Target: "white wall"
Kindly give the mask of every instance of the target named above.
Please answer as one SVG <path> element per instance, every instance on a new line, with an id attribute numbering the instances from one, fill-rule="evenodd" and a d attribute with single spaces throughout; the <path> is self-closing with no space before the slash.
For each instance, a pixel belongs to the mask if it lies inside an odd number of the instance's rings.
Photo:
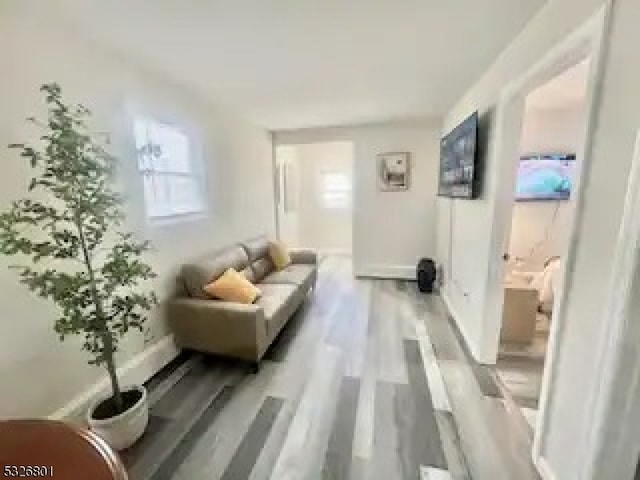
<path id="1" fill-rule="evenodd" d="M 442 291 L 449 303 L 474 356 L 481 362 L 494 362 L 493 352 L 484 350 L 484 340 L 483 317 L 489 255 L 491 219 L 490 202 L 486 194 L 473 201 L 456 199 L 439 198 L 437 204 L 438 229 L 438 260 L 450 270 L 446 275 L 450 278 Z M 445 118 L 443 132 L 448 132 L 472 112 L 478 110 L 483 114 L 493 109 L 503 88 L 523 74 L 551 48 L 564 38 L 567 34 L 589 18 L 601 4 L 600 0 L 553 0 L 546 4 L 521 33 L 497 59 L 494 63 L 454 106 Z M 493 171 L 495 159 L 488 157 L 486 167 L 484 192 L 492 192 L 492 182 L 497 176 Z"/>
<path id="2" fill-rule="evenodd" d="M 352 141 L 354 146 L 354 183 L 353 256 L 355 273 L 361 275 L 384 276 L 403 278 L 415 278 L 415 266 L 421 257 L 434 257 L 436 253 L 435 242 L 435 201 L 436 197 L 439 151 L 439 123 L 431 121 L 414 121 L 408 122 L 303 130 L 275 133 L 275 140 L 278 145 L 314 143 L 328 141 Z M 412 157 L 411 186 L 409 190 L 400 192 L 383 192 L 378 190 L 376 168 L 376 154 L 395 151 L 408 151 Z"/>
<path id="3" fill-rule="evenodd" d="M 564 201 L 546 202 L 519 202 L 515 204 L 514 209 L 509 249 L 509 253 L 512 261 L 516 262 L 515 269 L 527 272 L 538 272 L 543 270 L 545 261 L 551 257 L 562 255 L 570 232 L 571 210 L 568 202 Z"/>
<path id="4" fill-rule="evenodd" d="M 207 101 L 135 63 L 50 25 L 34 11 L 25 13 L 16 2 L 11 6 L 4 5 L 0 20 L 0 55 L 3 65 L 0 81 L 0 145 L 26 140 L 38 134 L 23 119 L 32 114 L 44 114 L 42 96 L 38 89 L 43 82 L 60 82 L 67 99 L 86 104 L 94 112 L 96 129 L 112 131 L 113 151 L 123 162 L 123 184 L 128 197 L 127 210 L 130 227 L 143 237 L 150 239 L 155 246 L 149 260 L 159 276 L 154 285 L 163 301 L 172 289 L 176 271 L 183 260 L 247 236 L 274 231 L 274 210 L 270 135 L 229 112 L 208 105 Z M 45 416 L 63 406 L 102 377 L 102 369 L 90 368 L 76 338 L 60 343 L 51 328 L 56 312 L 51 305 L 37 298 L 18 282 L 15 274 L 6 268 L 16 259 L 0 258 L 0 417 Z M 135 170 L 135 150 L 128 113 L 130 109 L 143 111 L 181 126 L 202 146 L 206 179 L 208 211 L 205 215 L 190 218 L 178 224 L 148 225 L 145 219 L 139 178 Z M 3 169 L 0 178 L 0 209 L 6 209 L 10 201 L 25 194 L 29 172 L 22 161 L 6 149 L 1 149 Z M 120 366 L 146 348 L 141 338 L 133 335 L 124 344 L 119 360 Z M 151 344 L 168 334 L 160 305 L 150 320 Z"/>
<path id="5" fill-rule="evenodd" d="M 323 173 L 332 172 L 345 174 L 353 184 L 353 163 L 354 150 L 351 142 L 328 142 L 299 145 L 295 147 L 296 155 L 297 198 L 298 238 L 300 246 L 331 252 L 352 253 L 352 210 L 351 205 L 344 209 L 328 209 L 323 206 L 321 197 L 322 189 L 321 181 Z"/>
<path id="6" fill-rule="evenodd" d="M 509 251 L 513 259 L 519 258 L 518 269 L 525 271 L 540 271 L 546 259 L 552 256 L 561 256 L 568 240 L 570 227 L 571 213 L 570 203 L 566 201 L 543 201 L 539 202 L 514 202 Z M 522 154 L 552 152 L 577 152 L 584 119 L 584 103 L 577 103 L 556 109 L 538 109 L 526 107 L 523 123 L 520 150 Z"/>
<path id="7" fill-rule="evenodd" d="M 624 446 L 628 454 L 612 468 L 587 477 L 581 475 L 581 466 L 589 459 L 583 442 L 593 423 L 593 406 L 588 400 L 599 387 L 599 367 L 595 347 L 608 329 L 610 319 L 603 317 L 607 288 L 611 280 L 611 261 L 616 245 L 630 165 L 640 122 L 640 96 L 634 94 L 640 84 L 640 66 L 637 55 L 637 46 L 640 36 L 637 27 L 640 5 L 636 0 L 616 0 L 609 38 L 610 42 L 600 100 L 596 106 L 595 129 L 592 149 L 585 161 L 588 166 L 582 186 L 584 209 L 577 219 L 578 242 L 574 268 L 569 274 L 566 293 L 566 314 L 562 319 L 563 341 L 554 367 L 555 371 L 548 407 L 549 420 L 542 434 L 541 452 L 550 472 L 556 480 L 619 478 L 632 478 L 637 458 L 638 443 Z M 447 116 L 445 130 L 449 129 L 475 109 L 483 111 L 496 103 L 501 89 L 526 71 L 569 32 L 587 19 L 603 2 L 596 0 L 551 0 L 476 84 L 468 91 Z M 489 226 L 492 222 L 487 198 L 472 202 L 440 200 L 438 205 L 439 225 L 446 228 L 451 208 L 456 212 L 452 256 L 463 246 L 476 245 L 477 254 L 459 280 L 472 293 L 466 300 L 449 284 L 446 293 L 457 312 L 456 319 L 468 338 L 477 357 L 482 361 L 483 325 L 483 295 L 488 264 Z M 599 459 L 606 460 L 616 445 L 611 441 L 618 432 L 614 429 L 603 432 Z M 620 394 L 607 408 L 614 419 L 625 393 L 621 389 Z M 448 241 L 440 241 L 439 252 L 446 262 Z M 490 158 L 488 169 L 497 168 Z M 471 276 L 474 271 L 483 272 L 477 277 Z M 612 426 L 621 427 L 613 421 Z"/>
<path id="8" fill-rule="evenodd" d="M 567 300 L 567 314 L 564 320 L 565 339 L 557 359 L 557 370 L 549 410 L 549 432 L 543 445 L 543 453 L 549 460 L 559 479 L 570 479 L 582 460 L 579 449 L 572 450 L 575 454 L 567 455 L 567 446 L 577 438 L 583 438 L 593 420 L 593 413 L 585 402 L 586 394 L 599 387 L 598 376 L 584 373 L 598 371 L 599 360 L 594 354 L 594 347 L 610 329 L 610 318 L 604 315 L 603 309 L 607 288 L 611 281 L 613 253 L 616 245 L 636 138 L 640 127 L 640 96 L 635 94 L 640 84 L 640 63 L 637 53 L 637 46 L 640 41 L 637 20 L 640 16 L 640 3 L 635 0 L 617 0 L 614 3 L 608 57 L 606 61 L 600 104 L 595 124 L 590 168 L 584 183 L 584 210 L 579 222 L 577 255 Z M 613 440 L 619 436 L 614 427 L 601 438 L 603 447 L 600 453 L 604 460 L 608 457 L 617 459 L 614 470 L 596 472 L 594 479 L 611 478 L 632 478 L 640 445 L 637 433 L 635 442 L 623 446 L 628 454 L 624 456 L 612 456 Z M 624 388 L 609 406 L 613 419 L 618 411 L 625 392 Z M 628 343 L 625 348 L 637 348 L 637 343 Z M 633 315 L 626 321 L 636 323 L 637 316 Z M 617 385 L 629 385 L 622 377 Z M 608 422 L 610 426 L 622 427 L 614 422 Z"/>

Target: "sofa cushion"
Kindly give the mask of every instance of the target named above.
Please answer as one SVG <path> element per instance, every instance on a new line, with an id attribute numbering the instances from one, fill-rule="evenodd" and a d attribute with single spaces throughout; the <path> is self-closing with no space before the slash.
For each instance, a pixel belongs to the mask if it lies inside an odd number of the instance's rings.
<path id="1" fill-rule="evenodd" d="M 267 336 L 271 339 L 275 337 L 290 317 L 295 311 L 301 302 L 301 295 L 297 286 L 292 284 L 261 284 L 259 288 L 262 292 L 261 297 L 256 300 L 255 305 L 262 307 L 265 315 L 267 326 Z"/>
<path id="2" fill-rule="evenodd" d="M 276 241 L 269 243 L 269 255 L 274 265 L 277 270 L 282 270 L 291 263 L 291 258 L 289 252 L 287 248 L 283 242 Z"/>
<path id="3" fill-rule="evenodd" d="M 268 255 L 269 247 L 269 239 L 264 235 L 259 236 L 239 242 L 240 245 L 245 249 L 246 253 L 249 258 L 251 262 L 253 262 Z"/>
<path id="4" fill-rule="evenodd" d="M 252 263 L 251 266 L 256 283 L 260 283 L 261 281 L 275 270 L 273 263 L 269 257 L 264 257 Z"/>
<path id="5" fill-rule="evenodd" d="M 257 283 L 274 270 L 274 266 L 269 255 L 269 241 L 267 237 L 263 235 L 243 241 L 239 243 L 245 251 L 249 260 L 249 265 L 253 274 L 253 278 L 249 280 Z"/>
<path id="6" fill-rule="evenodd" d="M 253 268 L 249 265 L 243 269 L 240 273 L 249 281 L 254 284 L 256 284 L 257 283 Z"/>
<path id="7" fill-rule="evenodd" d="M 246 252 L 242 247 L 236 245 L 228 247 L 206 256 L 201 257 L 188 264 L 183 265 L 181 273 L 187 293 L 192 297 L 204 299 L 209 298 L 203 289 L 207 285 L 215 280 L 219 277 L 229 268 L 233 268 L 238 272 L 242 271 L 248 266 L 249 262 Z"/>
<path id="8" fill-rule="evenodd" d="M 262 292 L 243 275 L 230 267 L 223 275 L 204 287 L 205 292 L 213 298 L 233 302 L 245 304 L 252 304 L 259 296 Z"/>
<path id="9" fill-rule="evenodd" d="M 304 285 L 312 281 L 315 274 L 315 268 L 313 265 L 299 264 L 291 264 L 281 270 L 271 273 L 261 280 L 261 284 L 291 284 L 299 286 Z"/>

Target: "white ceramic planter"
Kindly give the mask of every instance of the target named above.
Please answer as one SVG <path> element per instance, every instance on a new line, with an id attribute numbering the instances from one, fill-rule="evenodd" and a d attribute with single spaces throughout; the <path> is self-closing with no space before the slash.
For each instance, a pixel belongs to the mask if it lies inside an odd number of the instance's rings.
<path id="1" fill-rule="evenodd" d="M 111 418 L 98 420 L 93 418 L 93 414 L 98 405 L 110 395 L 106 395 L 96 400 L 92 405 L 88 412 L 87 417 L 90 428 L 103 439 L 113 448 L 117 450 L 122 450 L 127 448 L 134 444 L 142 435 L 145 431 L 148 423 L 149 410 L 146 389 L 141 386 L 133 386 L 124 390 L 126 391 L 137 390 L 142 393 L 141 397 L 137 403 L 128 410 L 117 416 Z"/>

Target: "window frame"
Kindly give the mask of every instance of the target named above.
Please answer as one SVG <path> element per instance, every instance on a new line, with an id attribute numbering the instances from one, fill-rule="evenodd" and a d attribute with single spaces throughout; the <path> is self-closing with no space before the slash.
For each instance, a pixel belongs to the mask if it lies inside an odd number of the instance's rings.
<path id="1" fill-rule="evenodd" d="M 188 134 L 186 130 L 174 124 L 150 115 L 134 115 L 132 126 L 136 156 L 136 170 L 142 181 L 142 194 L 144 205 L 145 216 L 148 222 L 155 224 L 169 223 L 202 215 L 206 212 L 206 205 L 205 186 L 202 180 L 202 158 L 200 146 L 195 142 L 193 136 Z M 160 168 L 151 161 L 142 158 L 143 155 L 153 155 L 140 150 L 146 145 L 163 142 L 151 139 L 148 131 L 151 126 L 157 126 L 159 130 L 167 129 L 181 136 L 186 143 L 186 170 L 172 169 L 171 165 L 166 169 Z M 163 206 L 155 197 L 151 198 L 145 184 L 147 179 L 153 180 L 165 178 L 164 185 L 170 197 L 170 179 L 175 178 L 189 179 L 197 190 L 195 194 L 195 201 L 187 208 L 178 208 L 178 204 L 170 200 Z M 146 138 L 142 139 L 137 132 L 140 125 L 147 129 Z"/>
<path id="2" fill-rule="evenodd" d="M 329 210 L 346 211 L 351 211 L 353 204 L 353 178 L 347 173 L 334 170 L 328 170 L 320 173 L 320 203 L 323 209 Z M 342 179 L 346 181 L 347 188 L 328 188 L 327 179 L 331 176 L 338 176 Z M 327 197 L 332 194 L 334 195 L 334 201 L 343 196 L 342 200 L 339 200 L 335 203 L 328 202 Z"/>

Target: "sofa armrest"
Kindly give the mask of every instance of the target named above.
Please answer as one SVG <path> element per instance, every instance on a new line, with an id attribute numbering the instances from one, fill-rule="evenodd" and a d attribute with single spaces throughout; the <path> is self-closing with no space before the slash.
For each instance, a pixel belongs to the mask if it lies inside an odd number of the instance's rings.
<path id="1" fill-rule="evenodd" d="M 251 361 L 259 361 L 268 346 L 266 321 L 263 308 L 253 304 L 248 305 L 230 302 L 181 297 L 172 299 L 168 302 L 168 314 L 169 324 L 178 345 L 200 351 L 231 356 Z"/>
<path id="2" fill-rule="evenodd" d="M 290 256 L 292 263 L 303 264 L 317 265 L 318 261 L 317 254 L 315 251 L 308 249 L 298 249 L 290 251 Z"/>

